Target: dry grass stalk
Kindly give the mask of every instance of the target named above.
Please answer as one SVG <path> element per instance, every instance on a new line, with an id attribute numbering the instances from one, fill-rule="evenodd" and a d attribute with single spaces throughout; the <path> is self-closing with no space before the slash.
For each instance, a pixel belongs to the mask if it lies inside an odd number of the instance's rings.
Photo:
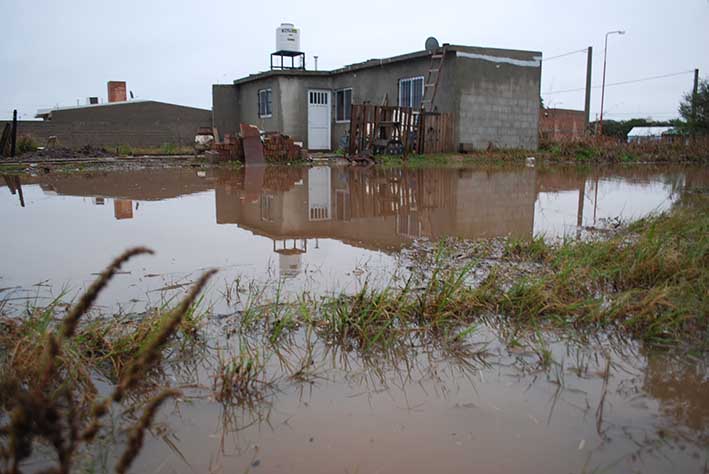
<path id="1" fill-rule="evenodd" d="M 209 278 L 216 271 L 209 271 L 202 277 L 176 309 L 144 351 L 131 364 L 129 374 L 119 382 L 112 396 L 99 403 L 95 403 L 87 421 L 75 407 L 74 395 L 75 385 L 65 384 L 52 394 L 50 387 L 60 379 L 62 348 L 76 333 L 80 319 L 88 310 L 100 292 L 123 263 L 134 256 L 153 252 L 148 249 L 139 247 L 127 251 L 113 262 L 86 291 L 64 320 L 58 334 L 49 332 L 37 375 L 38 383 L 32 389 L 28 389 L 28 382 L 21 379 L 12 371 L 0 381 L 0 388 L 10 404 L 9 422 L 0 429 L 0 474 L 21 474 L 21 463 L 30 457 L 35 439 L 44 439 L 53 447 L 59 461 L 58 465 L 45 471 L 64 474 L 71 471 L 75 455 L 81 444 L 92 442 L 101 427 L 100 420 L 107 414 L 113 401 L 119 401 L 128 390 L 136 385 L 139 378 L 159 359 L 164 345 L 175 332 Z M 143 416 L 129 438 L 129 446 L 117 467 L 118 473 L 126 471 L 142 446 L 144 432 L 150 425 L 157 409 L 167 397 L 176 396 L 176 392 L 167 390 L 149 403 Z"/>
<path id="2" fill-rule="evenodd" d="M 134 387 L 139 380 L 141 375 L 145 373 L 159 359 L 162 348 L 167 341 L 176 331 L 184 317 L 209 279 L 217 270 L 209 270 L 203 275 L 193 287 L 189 294 L 184 298 L 160 331 L 142 352 L 138 359 L 131 364 L 126 375 L 121 381 L 112 395 L 114 401 L 119 402 L 123 397 L 126 391 Z"/>
<path id="3" fill-rule="evenodd" d="M 163 402 L 167 399 L 171 397 L 175 398 L 181 395 L 179 392 L 174 390 L 166 390 L 150 401 L 143 413 L 139 421 L 132 429 L 128 441 L 128 445 L 121 457 L 116 467 L 116 474 L 124 474 L 130 467 L 142 448 L 143 444 L 145 430 L 149 428 L 156 413 Z"/>
<path id="4" fill-rule="evenodd" d="M 98 295 L 124 263 L 134 256 L 145 254 L 154 254 L 153 250 L 143 247 L 137 247 L 128 250 L 113 261 L 100 275 L 88 289 L 84 292 L 79 301 L 71 310 L 64 320 L 61 335 L 62 339 L 67 339 L 73 336 L 81 316 L 85 314 L 96 299 Z"/>

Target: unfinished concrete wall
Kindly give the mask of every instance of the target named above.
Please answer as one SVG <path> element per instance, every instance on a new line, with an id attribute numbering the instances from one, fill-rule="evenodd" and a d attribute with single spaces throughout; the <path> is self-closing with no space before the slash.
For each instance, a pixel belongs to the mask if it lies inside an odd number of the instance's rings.
<path id="1" fill-rule="evenodd" d="M 500 50 L 485 48 L 467 48 L 456 51 L 455 66 L 455 86 L 459 93 L 458 118 L 458 143 L 462 150 L 483 149 L 491 145 L 503 148 L 513 148 L 536 149 L 538 145 L 538 130 L 541 70 L 541 53 L 521 51 Z"/>
<path id="2" fill-rule="evenodd" d="M 193 144 L 197 129 L 202 126 L 211 127 L 211 112 L 208 110 L 150 101 L 137 101 L 53 111 L 51 120 L 43 121 L 21 121 L 18 127 L 18 133 L 28 135 L 43 145 L 50 136 L 56 136 L 60 145 L 73 148 L 89 145 L 101 147 L 113 147 L 121 145 L 140 147 L 158 147 L 164 144 L 185 145 Z M 0 128 L 4 123 L 0 121 Z"/>
<path id="3" fill-rule="evenodd" d="M 239 130 L 240 118 L 239 114 L 238 91 L 237 87 L 232 84 L 216 84 L 212 86 L 212 108 L 213 112 L 212 116 L 213 126 L 217 128 L 220 138 L 223 138 L 225 134 L 236 134 Z"/>
<path id="4" fill-rule="evenodd" d="M 421 76 L 426 80 L 431 63 L 431 58 L 427 56 L 400 62 L 392 63 L 383 62 L 382 65 L 369 68 L 350 71 L 343 70 L 333 75 L 332 82 L 333 90 L 352 88 L 352 103 L 358 103 L 367 102 L 378 105 L 382 105 L 387 97 L 389 105 L 399 105 L 399 81 L 403 79 Z M 453 74 L 452 65 L 453 52 L 447 55 L 443 67 L 434 106 L 441 112 L 453 112 L 455 107 L 455 90 L 449 86 Z M 349 122 L 336 123 L 335 118 L 335 110 L 333 105 L 333 124 L 332 143 L 333 149 L 337 149 L 341 137 L 345 135 L 349 129 Z"/>
<path id="5" fill-rule="evenodd" d="M 308 135 L 308 91 L 313 89 L 322 90 L 332 90 L 332 83 L 331 78 L 319 76 L 307 76 L 303 77 L 293 76 L 280 76 L 279 81 L 280 89 L 279 105 L 281 116 L 283 120 L 283 132 L 297 141 L 302 141 L 307 148 L 307 141 Z M 334 123 L 335 112 L 334 105 L 334 94 L 331 94 L 331 117 Z M 331 131 L 331 138 L 333 135 L 334 127 Z"/>
<path id="6" fill-rule="evenodd" d="M 238 105 L 238 115 L 241 122 L 252 124 L 265 131 L 283 131 L 282 116 L 282 108 L 278 105 L 280 98 L 280 91 L 277 78 L 271 77 L 267 77 L 259 80 L 237 85 Z M 258 91 L 263 89 L 271 89 L 272 93 L 272 113 L 270 117 L 260 117 L 258 107 Z"/>

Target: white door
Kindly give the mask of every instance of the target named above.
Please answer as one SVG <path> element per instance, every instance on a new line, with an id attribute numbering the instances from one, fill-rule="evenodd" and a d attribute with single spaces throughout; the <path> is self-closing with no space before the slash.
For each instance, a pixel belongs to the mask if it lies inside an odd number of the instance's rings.
<path id="1" fill-rule="evenodd" d="M 308 90 L 308 149 L 313 150 L 330 150 L 331 146 L 331 114 L 330 91 L 324 90 Z"/>

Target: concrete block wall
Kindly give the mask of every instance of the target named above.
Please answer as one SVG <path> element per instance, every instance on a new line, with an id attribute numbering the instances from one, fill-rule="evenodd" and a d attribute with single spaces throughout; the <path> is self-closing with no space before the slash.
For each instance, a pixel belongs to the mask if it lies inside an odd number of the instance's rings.
<path id="1" fill-rule="evenodd" d="M 238 113 L 241 122 L 248 123 L 256 126 L 265 131 L 282 131 L 281 109 L 277 104 L 277 99 L 280 95 L 278 82 L 276 78 L 270 77 L 237 86 Z M 259 117 L 258 102 L 258 91 L 262 89 L 268 89 L 270 88 L 272 92 L 272 113 L 270 117 Z"/>
<path id="2" fill-rule="evenodd" d="M 237 88 L 232 84 L 216 84 L 212 86 L 212 111 L 213 109 L 212 119 L 213 127 L 216 127 L 221 139 L 226 133 L 235 134 L 239 132 L 240 112 Z"/>
<path id="3" fill-rule="evenodd" d="M 538 148 L 538 133 L 541 75 L 541 53 L 518 51 L 506 51 L 491 49 L 470 48 L 475 52 L 466 56 L 464 51 L 455 58 L 456 87 L 459 92 L 458 117 L 458 141 L 460 149 L 465 150 L 483 149 L 489 147 L 534 149 Z"/>
<path id="4" fill-rule="evenodd" d="M 332 82 L 329 77 L 312 75 L 303 77 L 285 76 L 279 77 L 279 95 L 277 101 L 279 109 L 279 115 L 282 119 L 282 131 L 297 141 L 302 141 L 307 148 L 308 128 L 308 91 L 313 89 L 326 90 L 332 90 Z M 334 91 L 330 93 L 331 118 L 333 125 L 335 120 L 334 97 Z"/>

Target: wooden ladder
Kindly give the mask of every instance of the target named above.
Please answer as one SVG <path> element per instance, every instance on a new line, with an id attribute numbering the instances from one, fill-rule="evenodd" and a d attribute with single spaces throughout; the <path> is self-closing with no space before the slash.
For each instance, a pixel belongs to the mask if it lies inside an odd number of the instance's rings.
<path id="1" fill-rule="evenodd" d="M 445 59 L 447 47 L 444 45 L 443 47 L 433 51 L 431 56 L 429 70 L 424 85 L 424 91 L 420 109 L 424 112 L 428 112 L 433 111 L 433 106 L 443 65 Z"/>

